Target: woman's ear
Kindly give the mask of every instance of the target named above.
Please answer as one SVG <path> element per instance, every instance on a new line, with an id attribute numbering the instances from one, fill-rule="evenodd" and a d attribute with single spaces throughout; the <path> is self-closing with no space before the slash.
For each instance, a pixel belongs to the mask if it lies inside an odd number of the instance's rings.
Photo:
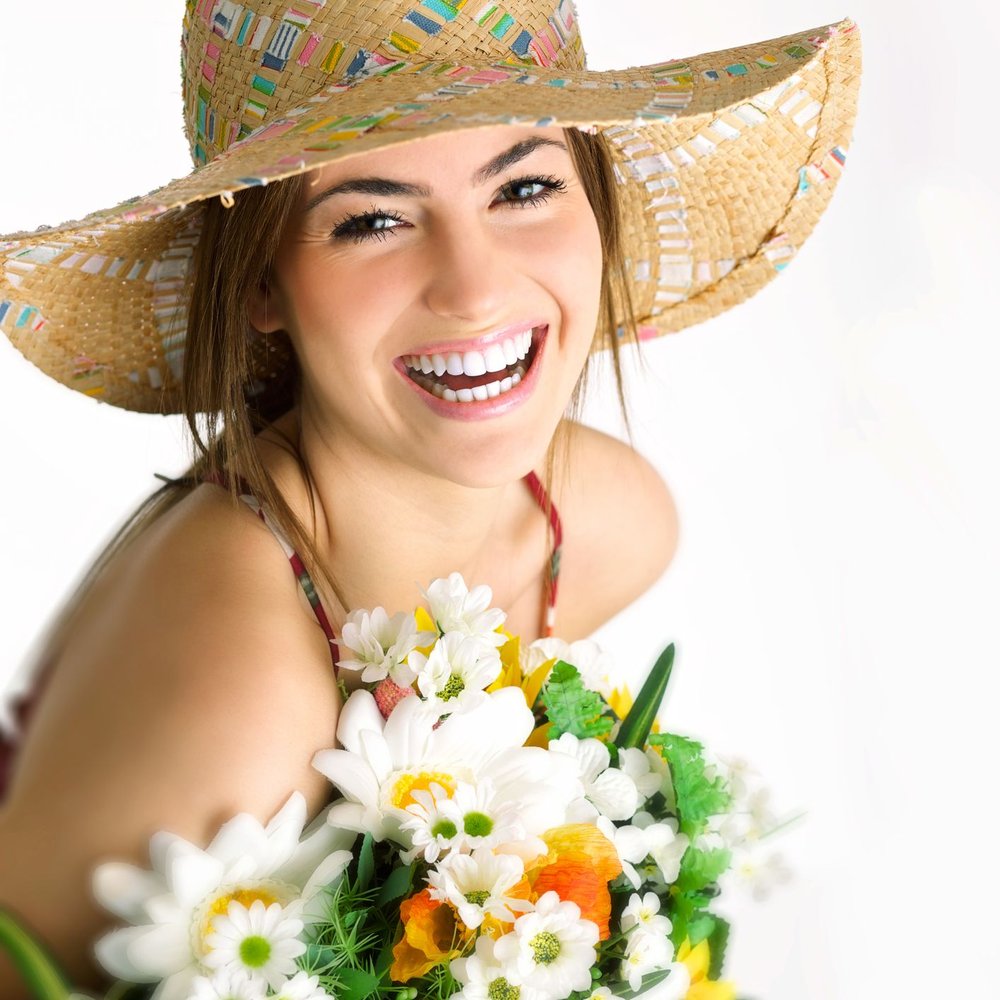
<path id="1" fill-rule="evenodd" d="M 285 328 L 285 320 L 280 295 L 274 287 L 271 279 L 263 279 L 250 294 L 248 309 L 248 315 L 251 325 L 257 330 L 263 333 L 271 333 Z"/>

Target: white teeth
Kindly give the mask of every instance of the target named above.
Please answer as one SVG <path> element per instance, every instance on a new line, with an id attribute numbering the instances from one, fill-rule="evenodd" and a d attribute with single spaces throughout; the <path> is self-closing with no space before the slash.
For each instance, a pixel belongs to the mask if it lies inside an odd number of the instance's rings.
<path id="1" fill-rule="evenodd" d="M 519 364 L 512 375 L 500 380 L 480 385 L 453 390 L 442 383 L 430 377 L 425 377 L 414 368 L 414 379 L 428 392 L 439 398 L 452 402 L 467 403 L 475 401 L 484 401 L 490 398 L 495 398 L 517 386 L 523 378 L 525 369 Z"/>
<path id="2" fill-rule="evenodd" d="M 503 371 L 507 364 L 503 349 L 500 345 L 494 344 L 488 347 L 484 356 L 486 371 L 491 372 Z"/>
<path id="3" fill-rule="evenodd" d="M 484 351 L 471 351 L 462 353 L 407 355 L 402 356 L 403 363 L 412 373 L 411 377 L 429 393 L 446 401 L 466 403 L 494 398 L 516 387 L 524 379 L 527 365 L 523 362 L 531 349 L 533 334 L 531 329 L 500 342 L 489 345 Z M 491 372 L 500 372 L 511 368 L 511 373 L 500 380 L 455 390 L 437 380 L 446 373 L 453 375 L 466 375 L 476 377 Z"/>
<path id="4" fill-rule="evenodd" d="M 472 351 L 463 355 L 463 364 L 464 374 L 475 377 L 486 373 L 487 370 L 484 358 L 480 352 Z"/>
<path id="5" fill-rule="evenodd" d="M 439 377 L 444 374 L 478 376 L 488 372 L 499 372 L 525 358 L 531 349 L 533 330 L 528 330 L 491 345 L 481 351 L 472 351 L 461 353 L 406 355 L 403 359 L 407 367 L 427 375 L 433 373 Z"/>

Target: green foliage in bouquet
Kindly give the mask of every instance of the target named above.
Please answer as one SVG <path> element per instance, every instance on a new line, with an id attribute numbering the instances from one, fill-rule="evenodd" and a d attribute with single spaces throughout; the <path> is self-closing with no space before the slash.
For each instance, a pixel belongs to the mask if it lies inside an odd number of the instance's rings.
<path id="1" fill-rule="evenodd" d="M 703 833 L 710 817 L 724 813 L 730 805 L 731 797 L 723 777 L 708 778 L 706 762 L 703 757 L 703 746 L 698 741 L 675 734 L 666 733 L 649 735 L 648 746 L 655 748 L 666 761 L 670 770 L 681 832 L 691 838 Z"/>
<path id="2" fill-rule="evenodd" d="M 614 726 L 614 716 L 606 701 L 596 692 L 586 688 L 577 667 L 559 659 L 554 665 L 542 690 L 546 716 L 551 725 L 548 738 L 556 739 L 565 733 L 569 733 L 579 738 L 605 738 Z"/>
<path id="3" fill-rule="evenodd" d="M 391 945 L 398 921 L 400 899 L 411 889 L 414 871 L 412 866 L 394 868 L 381 885 L 374 881 L 376 869 L 375 844 L 371 835 L 366 833 L 353 862 L 338 884 L 328 891 L 326 917 L 314 927 L 315 933 L 299 963 L 308 973 L 319 976 L 321 985 L 340 1000 L 363 1000 L 369 996 L 410 998 L 416 994 L 411 988 L 389 983 L 388 972 L 392 959 Z"/>
<path id="4" fill-rule="evenodd" d="M 659 753 L 667 763 L 671 779 L 673 797 L 672 810 L 677 819 L 679 831 L 689 838 L 690 843 L 682 858 L 678 876 L 669 891 L 668 909 L 672 922 L 671 940 L 677 948 L 687 936 L 693 946 L 708 938 L 713 964 L 721 965 L 728 937 L 728 924 L 707 910 L 719 892 L 717 881 L 731 864 L 731 851 L 721 848 L 705 850 L 694 846 L 695 839 L 705 832 L 711 817 L 725 813 L 730 806 L 731 795 L 723 777 L 710 775 L 701 744 L 693 739 L 671 733 L 649 735 L 648 745 Z"/>
<path id="5" fill-rule="evenodd" d="M 618 749 L 642 748 L 646 743 L 662 703 L 672 671 L 675 651 L 675 647 L 672 642 L 661 653 L 622 724 L 615 742 Z"/>

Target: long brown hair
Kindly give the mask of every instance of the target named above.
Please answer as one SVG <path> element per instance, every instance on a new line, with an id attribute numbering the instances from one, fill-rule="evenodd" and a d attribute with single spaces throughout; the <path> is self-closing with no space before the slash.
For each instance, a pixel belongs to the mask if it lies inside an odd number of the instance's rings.
<path id="1" fill-rule="evenodd" d="M 344 607 L 348 607 L 315 545 L 316 512 L 309 489 L 311 531 L 292 510 L 259 457 L 254 438 L 297 403 L 300 379 L 293 351 L 282 334 L 252 338 L 246 307 L 252 290 L 269 278 L 280 240 L 301 193 L 302 174 L 237 192 L 229 209 L 218 198 L 180 210 L 202 213 L 202 228 L 195 255 L 182 385 L 182 404 L 195 455 L 192 466 L 180 477 L 169 478 L 132 513 L 96 559 L 42 641 L 37 659 L 44 663 L 61 648 L 61 640 L 89 588 L 112 559 L 209 476 L 227 485 L 234 506 L 238 506 L 239 480 L 245 481 L 301 556 L 310 574 L 322 580 Z M 611 155 L 604 136 L 566 127 L 563 134 L 598 223 L 604 260 L 595 347 L 609 349 L 626 430 L 629 423 L 618 348 L 622 341 L 638 342 L 623 242 L 623 220 Z M 261 351 L 283 358 L 279 375 L 263 390 L 252 375 Z M 558 431 L 547 456 L 545 480 L 550 496 L 557 468 L 565 464 L 567 439 Z M 570 418 L 578 416 L 590 366 L 587 362 L 567 407 Z M 311 473 L 297 442 L 285 437 L 284 445 L 294 457 L 307 484 L 313 484 Z"/>

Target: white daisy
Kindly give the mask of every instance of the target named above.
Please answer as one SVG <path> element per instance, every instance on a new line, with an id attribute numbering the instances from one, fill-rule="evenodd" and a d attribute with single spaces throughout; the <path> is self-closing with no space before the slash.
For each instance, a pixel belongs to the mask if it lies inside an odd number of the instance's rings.
<path id="1" fill-rule="evenodd" d="M 102 966 L 115 977 L 137 983 L 158 982 L 152 1000 L 187 1000 L 194 978 L 210 971 L 204 960 L 211 950 L 206 941 L 233 899 L 248 908 L 257 899 L 265 906 L 297 904 L 296 916 L 308 924 L 324 915 L 323 888 L 337 882 L 352 855 L 348 849 L 357 836 L 329 825 L 327 807 L 303 834 L 306 817 L 306 798 L 297 790 L 266 826 L 244 812 L 225 823 L 205 850 L 170 832 L 158 831 L 150 840 L 151 871 L 127 863 L 111 862 L 98 865 L 92 876 L 92 892 L 100 904 L 132 925 L 108 932 L 95 943 L 95 953 Z"/>
<path id="2" fill-rule="evenodd" d="M 339 642 L 340 648 L 350 650 L 356 656 L 339 660 L 338 664 L 342 669 L 363 670 L 361 680 L 366 683 L 376 682 L 388 676 L 400 686 L 407 686 L 413 682 L 413 672 L 406 662 L 408 655 L 418 646 L 429 645 L 436 637 L 432 632 L 418 632 L 415 616 L 411 614 L 397 613 L 390 618 L 383 608 L 379 607 L 370 612 L 363 610 L 351 612 L 343 625 Z"/>
<path id="3" fill-rule="evenodd" d="M 524 899 L 507 896 L 506 892 L 520 881 L 524 872 L 523 863 L 518 856 L 496 854 L 483 848 L 471 854 L 451 854 L 428 872 L 427 879 L 431 898 L 450 902 L 457 910 L 462 921 L 470 928 L 478 928 L 488 915 L 506 923 L 513 923 L 516 918 L 515 912 L 523 912 L 531 909 L 531 903 Z"/>
<path id="4" fill-rule="evenodd" d="M 310 976 L 307 972 L 300 970 L 292 977 L 279 986 L 268 1000 L 327 1000 L 332 996 L 319 986 L 319 976 Z"/>
<path id="5" fill-rule="evenodd" d="M 202 961 L 210 968 L 243 969 L 250 979 L 259 985 L 275 988 L 298 970 L 294 959 L 306 952 L 306 945 L 299 937 L 305 924 L 295 916 L 295 904 L 286 909 L 276 902 L 267 907 L 260 899 L 255 899 L 248 908 L 236 900 L 230 901 L 226 914 L 215 917 L 213 933 L 207 936 L 206 943 L 210 950 Z"/>
<path id="6" fill-rule="evenodd" d="M 341 711 L 337 736 L 344 749 L 321 750 L 313 757 L 313 765 L 344 793 L 345 800 L 330 806 L 329 821 L 348 830 L 370 831 L 377 840 L 392 838 L 407 848 L 413 847 L 401 825 L 413 818 L 407 807 L 416 802 L 414 790 L 427 790 L 436 782 L 451 795 L 461 781 L 475 785 L 485 778 L 493 780 L 498 808 L 509 799 L 522 802 L 525 822 L 544 824 L 536 833 L 565 822 L 565 803 L 579 788 L 572 765 L 539 748 L 522 746 L 535 725 L 519 688 L 505 688 L 489 694 L 482 692 L 441 721 L 441 705 L 406 697 L 385 720 L 370 693 L 363 690 L 353 692 Z"/>
<path id="7" fill-rule="evenodd" d="M 412 846 L 411 850 L 400 852 L 404 864 L 410 864 L 418 855 L 431 864 L 437 861 L 442 852 L 452 848 L 459 833 L 459 827 L 453 815 L 442 811 L 442 807 L 450 801 L 447 791 L 438 783 L 432 782 L 428 790 L 417 788 L 411 789 L 410 795 L 413 800 L 405 809 L 411 817 L 400 823 L 400 832 L 409 835 Z"/>
<path id="8" fill-rule="evenodd" d="M 547 994 L 541 993 L 527 985 L 511 983 L 506 977 L 507 971 L 495 956 L 495 940 L 483 934 L 477 939 L 474 953 L 469 957 L 452 960 L 450 971 L 463 988 L 451 996 L 450 1000 L 548 1000 Z"/>
<path id="9" fill-rule="evenodd" d="M 579 906 L 571 901 L 562 902 L 555 891 L 547 891 L 536 901 L 534 910 L 521 916 L 515 921 L 513 931 L 497 940 L 494 954 L 509 971 L 508 979 L 516 975 L 518 983 L 530 983 L 531 987 L 548 994 L 551 1000 L 564 1000 L 572 991 L 589 989 L 592 984 L 591 969 L 596 959 L 595 947 L 599 939 L 599 929 L 594 922 L 581 918 Z"/>
<path id="10" fill-rule="evenodd" d="M 424 593 L 428 603 L 428 610 L 442 634 L 454 631 L 477 638 L 486 646 L 499 647 L 505 644 L 507 637 L 496 631 L 506 619 L 506 614 L 501 609 L 489 608 L 492 597 L 492 589 L 485 585 L 476 586 L 469 591 L 461 574 L 455 572 L 444 578 L 433 581 Z"/>
<path id="11" fill-rule="evenodd" d="M 198 976 L 192 981 L 191 990 L 185 1000 L 265 1000 L 266 988 L 250 979 L 241 969 L 220 969 L 210 977 Z"/>
<path id="12" fill-rule="evenodd" d="M 607 747 L 602 741 L 593 738 L 579 739 L 571 733 L 564 733 L 557 739 L 549 742 L 549 751 L 567 755 L 576 761 L 586 798 L 600 814 L 612 820 L 624 820 L 632 818 L 639 806 L 639 793 L 634 780 L 620 769 L 610 767 L 610 754 Z"/>
<path id="13" fill-rule="evenodd" d="M 496 680 L 502 668 L 499 652 L 493 646 L 485 646 L 480 639 L 453 631 L 439 638 L 427 656 L 415 650 L 409 654 L 408 665 L 415 675 L 419 691 L 426 699 L 436 698 L 452 712 L 468 693 L 482 691 Z"/>
<path id="14" fill-rule="evenodd" d="M 475 784 L 460 782 L 451 798 L 441 805 L 444 814 L 452 819 L 456 827 L 456 833 L 451 846 L 458 851 L 466 851 L 484 847 L 494 847 L 501 844 L 525 839 L 526 831 L 521 818 L 522 803 L 509 799 L 501 799 L 497 796 L 493 781 L 485 777 Z"/>
<path id="15" fill-rule="evenodd" d="M 674 951 L 671 941 L 665 936 L 639 925 L 634 927 L 627 940 L 625 954 L 621 964 L 621 977 L 628 981 L 630 987 L 634 992 L 640 989 L 642 978 L 649 973 L 667 969 L 673 961 Z"/>
<path id="16" fill-rule="evenodd" d="M 640 926 L 650 933 L 658 934 L 664 937 L 668 936 L 672 929 L 672 923 L 667 916 L 659 913 L 660 907 L 660 899 L 654 892 L 647 892 L 641 898 L 638 893 L 631 894 L 629 901 L 621 916 L 621 927 L 623 931 L 628 932 Z"/>
<path id="17" fill-rule="evenodd" d="M 652 880 L 666 884 L 672 884 L 678 877 L 681 860 L 689 845 L 690 841 L 686 835 L 677 833 L 677 821 L 671 817 L 655 823 L 648 813 L 640 812 L 633 818 L 633 824 L 642 829 L 648 852 L 656 866 L 645 874 Z"/>

